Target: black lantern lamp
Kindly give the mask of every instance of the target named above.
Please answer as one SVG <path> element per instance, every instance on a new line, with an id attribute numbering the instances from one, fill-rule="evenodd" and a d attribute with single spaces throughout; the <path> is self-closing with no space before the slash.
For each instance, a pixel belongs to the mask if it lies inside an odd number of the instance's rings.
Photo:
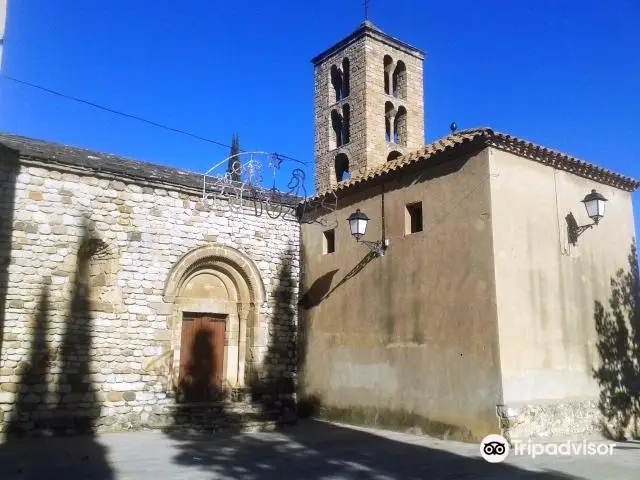
<path id="1" fill-rule="evenodd" d="M 348 219 L 350 229 L 351 233 L 356 239 L 358 242 L 365 235 L 367 226 L 369 219 L 366 214 L 357 209 L 356 212 L 351 214 Z"/>
<path id="2" fill-rule="evenodd" d="M 367 245 L 371 250 L 375 256 L 383 256 L 387 246 L 388 242 L 384 240 L 373 242 L 362 240 L 365 234 L 369 219 L 368 216 L 359 209 L 358 209 L 348 217 L 350 232 L 357 242 Z"/>
<path id="3" fill-rule="evenodd" d="M 576 244 L 579 236 L 595 225 L 598 225 L 600 220 L 604 217 L 605 211 L 605 205 L 608 200 L 594 189 L 590 193 L 586 195 L 582 201 L 586 208 L 587 214 L 593 223 L 585 225 L 579 226 L 573 218 L 569 224 L 569 239 L 572 244 Z"/>
<path id="4" fill-rule="evenodd" d="M 582 201 L 584 204 L 587 211 L 588 216 L 593 220 L 595 226 L 598 224 L 601 218 L 603 218 L 605 211 L 605 206 L 607 199 L 601 194 L 592 189 L 591 193 L 587 194 Z"/>

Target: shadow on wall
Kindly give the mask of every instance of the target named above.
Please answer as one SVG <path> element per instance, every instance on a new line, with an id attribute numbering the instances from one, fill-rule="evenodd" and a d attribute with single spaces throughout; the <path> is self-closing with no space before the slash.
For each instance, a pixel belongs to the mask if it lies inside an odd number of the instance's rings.
<path id="1" fill-rule="evenodd" d="M 181 430 L 209 431 L 221 429 L 237 433 L 257 422 L 294 422 L 296 411 L 295 401 L 296 333 L 296 322 L 293 292 L 294 282 L 292 267 L 292 251 L 287 251 L 281 258 L 281 267 L 273 295 L 274 305 L 274 315 L 269 334 L 267 348 L 261 369 L 247 371 L 248 391 L 245 397 L 229 396 L 217 389 L 214 375 L 215 365 L 210 361 L 216 358 L 215 348 L 207 331 L 196 331 L 192 341 L 185 343 L 190 347 L 189 361 L 184 367 L 179 389 L 179 402 L 174 409 L 169 424 L 163 430 L 167 435 L 181 437 Z"/>
<path id="2" fill-rule="evenodd" d="M 300 302 L 300 306 L 305 309 L 310 309 L 319 305 L 326 296 L 330 290 L 333 278 L 339 269 L 335 269 L 326 273 L 314 281 L 312 285 L 302 296 Z"/>
<path id="3" fill-rule="evenodd" d="M 15 192 L 17 177 L 19 169 L 18 154 L 17 152 L 0 145 L 0 367 L 2 366 L 3 350 L 2 350 L 4 335 L 5 318 L 7 305 L 8 273 L 11 257 L 11 245 L 13 230 L 13 224 L 15 203 Z"/>
<path id="4" fill-rule="evenodd" d="M 289 422 L 294 420 L 296 415 L 296 403 L 295 399 L 296 387 L 295 377 L 297 368 L 297 334 L 296 309 L 293 290 L 295 283 L 293 275 L 292 264 L 293 252 L 289 249 L 281 258 L 281 265 L 274 293 L 275 306 L 274 313 L 269 333 L 267 351 L 263 359 L 262 366 L 259 372 L 253 372 L 250 378 L 250 389 L 253 402 L 258 404 L 262 411 L 262 418 L 272 421 L 283 422 Z"/>
<path id="5" fill-rule="evenodd" d="M 631 247 L 628 258 L 629 270 L 620 269 L 611 280 L 611 292 L 608 309 L 600 302 L 595 302 L 595 322 L 598 339 L 597 347 L 601 362 L 599 367 L 593 372 L 601 390 L 599 408 L 603 416 L 602 430 L 604 435 L 612 439 L 623 440 L 629 431 L 634 438 L 640 438 L 640 282 L 635 241 Z"/>
<path id="6" fill-rule="evenodd" d="M 308 310 L 315 308 L 335 291 L 364 269 L 375 257 L 374 252 L 369 252 L 348 272 L 332 287 L 334 277 L 338 270 L 332 270 L 315 280 L 309 289 L 303 294 L 299 303 L 300 308 L 297 335 L 297 345 L 298 361 L 297 365 L 298 379 L 297 391 L 298 395 L 298 413 L 300 417 L 312 417 L 320 414 L 322 403 L 319 397 L 315 395 L 308 395 L 304 388 L 304 378 L 310 330 Z"/>
<path id="7" fill-rule="evenodd" d="M 331 289 L 331 285 L 334 277 L 338 270 L 332 270 L 315 280 L 311 287 L 303 294 L 299 305 L 306 309 L 310 309 L 316 307 L 325 299 L 329 297 L 332 293 L 365 268 L 367 264 L 371 262 L 375 257 L 374 252 L 369 252 Z"/>
<path id="8" fill-rule="evenodd" d="M 16 401 L 13 411 L 8 414 L 10 419 L 7 434 L 7 442 L 0 446 L 0 478 L 8 478 L 19 473 L 27 478 L 112 478 L 112 472 L 105 457 L 104 448 L 92 438 L 100 411 L 100 404 L 91 378 L 92 322 L 88 297 L 88 268 L 91 257 L 91 239 L 86 225 L 78 252 L 76 269 L 71 292 L 71 303 L 63 320 L 51 307 L 53 301 L 48 280 L 43 286 L 32 324 L 29 357 L 27 362 L 20 362 L 15 373 L 20 375 L 20 381 L 15 385 Z M 39 461 L 33 463 L 29 461 L 28 446 L 31 440 L 16 438 L 23 436 L 36 436 L 71 435 L 76 434 L 90 435 L 82 442 L 82 448 L 61 452 L 54 439 L 41 439 L 37 444 L 42 451 L 38 455 L 51 458 L 50 462 Z M 49 339 L 56 336 L 57 330 L 62 330 L 62 342 L 57 350 L 49 344 Z"/>
<path id="9" fill-rule="evenodd" d="M 242 424 L 242 416 L 232 409 L 216 381 L 216 374 L 220 369 L 216 359 L 220 357 L 215 354 L 214 339 L 212 342 L 212 333 L 216 333 L 215 329 L 210 329 L 198 322 L 198 318 L 194 318 L 193 332 L 183 331 L 182 335 L 188 335 L 189 352 L 183 352 L 185 365 L 181 365 L 179 383 L 176 390 L 176 404 L 171 412 L 169 423 L 164 426 L 163 432 L 170 436 L 180 434 L 179 429 L 184 429 L 208 432 L 216 430 L 221 427 L 239 431 Z M 203 321 L 208 322 L 214 320 L 206 316 Z"/>
<path id="10" fill-rule="evenodd" d="M 191 354 L 189 362 L 185 367 L 185 374 L 181 380 L 180 389 L 185 402 L 194 402 L 211 400 L 215 398 L 216 392 L 213 376 L 216 370 L 215 360 L 211 338 L 207 331 L 203 330 L 198 330 L 195 334 L 191 350 Z"/>

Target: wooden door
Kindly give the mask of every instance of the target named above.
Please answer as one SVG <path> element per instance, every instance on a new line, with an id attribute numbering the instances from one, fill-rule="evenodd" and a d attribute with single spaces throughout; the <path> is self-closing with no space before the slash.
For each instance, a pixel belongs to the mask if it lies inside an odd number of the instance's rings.
<path id="1" fill-rule="evenodd" d="M 180 368 L 180 387 L 186 401 L 204 401 L 212 399 L 222 386 L 223 376 L 224 353 L 226 322 L 226 317 L 212 314 L 190 314 L 184 313 L 183 317 L 181 337 Z"/>

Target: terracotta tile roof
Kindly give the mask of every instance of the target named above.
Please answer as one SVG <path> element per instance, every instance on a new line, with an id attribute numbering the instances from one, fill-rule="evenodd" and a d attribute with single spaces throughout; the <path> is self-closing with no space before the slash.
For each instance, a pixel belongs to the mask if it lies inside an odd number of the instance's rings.
<path id="1" fill-rule="evenodd" d="M 565 154 L 504 133 L 495 132 L 489 128 L 475 128 L 452 133 L 422 148 L 399 157 L 363 174 L 339 183 L 336 187 L 318 193 L 308 200 L 320 198 L 330 194 L 346 190 L 351 187 L 404 168 L 410 165 L 429 160 L 445 152 L 454 151 L 464 145 L 469 145 L 474 142 L 481 146 L 490 146 L 513 153 L 519 156 L 551 166 L 595 181 L 631 192 L 635 190 L 640 186 L 640 182 L 634 179 L 611 171 Z"/>

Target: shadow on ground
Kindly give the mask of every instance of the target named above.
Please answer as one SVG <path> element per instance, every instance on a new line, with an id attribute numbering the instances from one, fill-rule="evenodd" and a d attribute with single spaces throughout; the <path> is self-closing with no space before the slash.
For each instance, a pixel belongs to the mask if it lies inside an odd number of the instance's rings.
<path id="1" fill-rule="evenodd" d="M 338 478 L 343 479 L 400 479 L 407 480 L 472 478 L 497 480 L 504 479 L 550 480 L 575 479 L 580 478 L 553 471 L 532 472 L 507 464 L 489 464 L 480 457 L 468 457 L 433 448 L 396 441 L 367 432 L 326 423 L 306 420 L 295 426 L 290 426 L 272 434 L 195 436 L 175 436 L 177 453 L 173 459 L 176 464 L 188 467 L 195 467 L 207 473 L 207 478 L 238 478 L 260 480 L 289 478 L 320 479 Z"/>

